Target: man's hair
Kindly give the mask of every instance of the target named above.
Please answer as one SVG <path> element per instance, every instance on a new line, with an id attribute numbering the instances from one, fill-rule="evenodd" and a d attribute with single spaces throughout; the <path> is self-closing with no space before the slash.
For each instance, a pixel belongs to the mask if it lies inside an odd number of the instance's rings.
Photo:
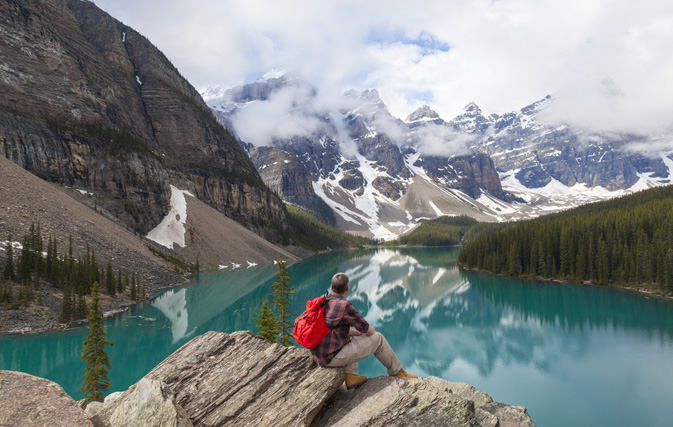
<path id="1" fill-rule="evenodd" d="M 339 294 L 343 294 L 348 289 L 349 279 L 347 275 L 343 273 L 338 273 L 333 276 L 331 283 L 331 287 L 332 291 Z"/>

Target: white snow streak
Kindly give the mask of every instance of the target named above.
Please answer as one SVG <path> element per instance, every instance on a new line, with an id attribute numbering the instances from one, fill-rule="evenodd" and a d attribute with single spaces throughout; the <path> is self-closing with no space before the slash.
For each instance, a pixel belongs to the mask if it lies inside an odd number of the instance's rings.
<path id="1" fill-rule="evenodd" d="M 185 231 L 185 225 L 187 218 L 187 206 L 185 194 L 194 197 L 191 193 L 179 189 L 171 185 L 171 206 L 169 212 L 159 225 L 149 232 L 146 237 L 155 242 L 172 250 L 175 243 L 181 247 L 185 247 L 185 241 L 184 237 Z"/>

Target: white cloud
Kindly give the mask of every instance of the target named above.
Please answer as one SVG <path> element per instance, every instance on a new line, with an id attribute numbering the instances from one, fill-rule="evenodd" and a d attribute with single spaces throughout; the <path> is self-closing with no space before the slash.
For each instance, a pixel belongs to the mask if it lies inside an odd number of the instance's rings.
<path id="1" fill-rule="evenodd" d="M 459 154 L 466 152 L 466 148 L 472 139 L 469 135 L 463 134 L 452 134 L 448 132 L 446 127 L 442 125 L 437 125 L 428 123 L 423 126 L 414 129 L 411 143 L 416 145 L 418 149 L 423 155 L 430 156 L 441 156 L 446 157 Z"/>
<path id="2" fill-rule="evenodd" d="M 418 3 L 386 0 L 325 2 L 290 0 L 284 2 L 197 0 L 189 2 L 170 0 L 96 0 L 99 6 L 149 37 L 199 90 L 211 86 L 241 84 L 252 80 L 273 67 L 299 71 L 326 96 L 338 96 L 347 88 L 376 88 L 394 116 L 403 117 L 426 102 L 445 119 L 453 118 L 470 101 L 476 102 L 484 111 L 502 113 L 514 110 L 552 93 L 557 100 L 551 117 L 601 130 L 637 130 L 658 128 L 673 122 L 673 54 L 673 3 L 669 0 L 497 0 L 440 0 Z"/>
<path id="3" fill-rule="evenodd" d="M 231 119 L 233 124 L 242 140 L 252 143 L 257 146 L 265 146 L 272 144 L 272 138 L 285 139 L 311 135 L 318 131 L 324 124 L 312 113 L 315 109 L 311 88 L 304 86 L 287 86 L 276 92 L 266 101 L 253 101 L 235 113 Z"/>

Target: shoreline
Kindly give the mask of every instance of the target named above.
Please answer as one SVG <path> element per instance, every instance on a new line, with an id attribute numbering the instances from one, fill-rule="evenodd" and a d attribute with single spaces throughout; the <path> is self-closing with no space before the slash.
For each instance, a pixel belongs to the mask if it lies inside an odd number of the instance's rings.
<path id="1" fill-rule="evenodd" d="M 532 277 L 511 276 L 503 274 L 494 274 L 488 270 L 486 270 L 475 268 L 469 268 L 461 264 L 457 263 L 460 269 L 477 273 L 478 274 L 485 274 L 507 278 L 516 279 L 560 283 L 572 285 L 580 285 L 585 286 L 618 289 L 631 292 L 668 300 L 673 300 L 673 293 L 667 294 L 650 289 L 637 288 L 632 285 L 604 284 L 597 284 L 587 281 L 581 282 L 573 281 L 568 279 L 552 278 L 545 278 L 541 276 Z"/>
<path id="2" fill-rule="evenodd" d="M 64 331 L 88 324 L 88 319 L 80 319 L 65 323 L 59 322 L 59 314 L 52 309 L 47 305 L 32 304 L 28 306 L 13 310 L 5 307 L 0 308 L 0 329 L 3 320 L 23 324 L 19 326 L 0 330 L 0 338 L 17 335 L 30 335 L 56 331 Z M 183 280 L 177 283 L 152 289 L 145 298 L 136 302 L 131 300 L 127 297 L 104 295 L 105 304 L 103 315 L 106 319 L 127 311 L 131 308 L 141 303 L 147 302 L 153 299 L 156 292 L 185 285 L 188 281 L 188 277 L 183 277 Z M 62 294 L 58 289 L 45 287 L 43 290 L 51 292 L 51 296 L 58 292 L 62 302 Z M 17 321 L 16 317 L 23 317 Z"/>

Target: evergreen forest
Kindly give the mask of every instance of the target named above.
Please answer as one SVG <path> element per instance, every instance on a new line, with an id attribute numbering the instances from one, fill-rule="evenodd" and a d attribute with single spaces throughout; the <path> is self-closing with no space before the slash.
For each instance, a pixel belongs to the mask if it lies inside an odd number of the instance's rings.
<path id="1" fill-rule="evenodd" d="M 464 246 L 459 255 L 459 262 L 464 266 L 511 276 L 550 278 L 609 285 L 650 286 L 665 292 L 673 292 L 673 185 L 648 190 L 608 201 L 587 205 L 561 213 L 513 224 L 506 228 L 490 233 L 482 234 Z"/>
<path id="2" fill-rule="evenodd" d="M 132 273 L 130 279 L 128 274 L 122 275 L 121 269 L 114 271 L 110 262 L 104 267 L 99 264 L 94 253 L 87 245 L 85 258 L 73 256 L 73 242 L 70 236 L 67 251 L 60 254 L 56 236 L 49 236 L 45 252 L 44 242 L 39 225 L 31 224 L 30 229 L 24 235 L 18 250 L 18 257 L 16 261 L 12 241 L 12 235 L 8 235 L 8 242 L 5 255 L 5 262 L 2 270 L 0 292 L 0 303 L 15 309 L 28 306 L 34 301 L 40 304 L 42 296 L 41 291 L 43 283 L 61 291 L 63 295 L 60 320 L 66 322 L 86 318 L 88 313 L 85 296 L 91 295 L 93 284 L 97 282 L 105 286 L 107 293 L 112 296 L 128 291 L 130 298 L 136 301 L 140 300 L 144 293 L 144 284 L 141 288 L 139 275 Z M 17 293 L 15 284 L 19 284 Z"/>
<path id="3" fill-rule="evenodd" d="M 421 220 L 420 225 L 410 232 L 402 236 L 398 239 L 388 244 L 395 246 L 399 245 L 420 246 L 449 246 L 461 244 L 464 236 L 469 229 L 477 223 L 477 221 L 467 216 L 460 216 L 454 217 L 444 216 L 436 219 L 428 220 Z"/>
<path id="4" fill-rule="evenodd" d="M 366 245 L 375 244 L 372 240 L 364 237 L 356 236 L 346 233 L 337 228 L 322 221 L 314 214 L 310 211 L 292 205 L 286 204 L 290 234 L 284 243 L 298 245 L 312 251 L 319 251 L 331 249 L 340 249 L 361 247 Z"/>

